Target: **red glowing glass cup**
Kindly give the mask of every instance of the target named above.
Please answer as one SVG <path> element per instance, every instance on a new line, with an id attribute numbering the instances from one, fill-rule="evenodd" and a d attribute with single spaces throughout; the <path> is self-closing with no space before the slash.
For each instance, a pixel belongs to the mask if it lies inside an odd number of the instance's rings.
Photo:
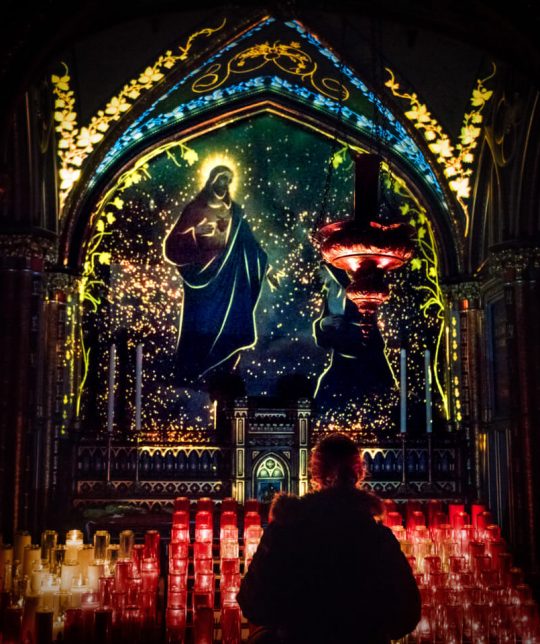
<path id="1" fill-rule="evenodd" d="M 224 605 L 221 612 L 222 644 L 241 644 L 241 614 L 239 606 L 236 604 L 228 604 Z"/>
<path id="2" fill-rule="evenodd" d="M 232 512 L 237 513 L 238 503 L 235 498 L 229 497 L 227 497 L 222 501 L 221 506 L 221 512 Z"/>
<path id="3" fill-rule="evenodd" d="M 212 592 L 202 591 L 198 591 L 194 590 L 192 594 L 192 607 L 194 612 L 200 608 L 209 608 L 213 610 L 214 604 L 214 596 Z"/>
<path id="4" fill-rule="evenodd" d="M 484 531 L 487 527 L 489 525 L 493 524 L 492 516 L 490 512 L 482 512 L 477 514 L 476 518 L 477 524 L 477 530 L 480 532 Z"/>
<path id="5" fill-rule="evenodd" d="M 427 574 L 438 573 L 442 571 L 441 557 L 432 555 L 424 557 L 424 572 Z"/>
<path id="6" fill-rule="evenodd" d="M 102 607 L 106 607 L 111 605 L 111 601 L 112 593 L 115 588 L 115 579 L 112 575 L 108 577 L 100 577 L 99 580 L 98 592 L 99 598 L 99 602 Z"/>
<path id="7" fill-rule="evenodd" d="M 187 605 L 187 589 L 181 589 L 183 590 L 173 591 L 169 590 L 167 598 L 167 608 L 177 608 L 186 609 Z"/>
<path id="8" fill-rule="evenodd" d="M 169 591 L 175 592 L 187 588 L 187 577 L 185 573 L 169 573 L 168 580 L 168 587 Z"/>
<path id="9" fill-rule="evenodd" d="M 177 497 L 174 501 L 174 511 L 184 511 L 189 513 L 190 509 L 190 501 L 188 497 Z"/>
<path id="10" fill-rule="evenodd" d="M 259 512 L 259 501 L 256 499 L 251 498 L 253 499 L 247 499 L 244 503 L 244 513 L 246 514 L 252 512 L 260 513 Z"/>
<path id="11" fill-rule="evenodd" d="M 166 608 L 166 640 L 168 644 L 180 644 L 184 642 L 186 625 L 187 612 L 185 608 Z"/>
<path id="12" fill-rule="evenodd" d="M 185 511 L 174 511 L 172 518 L 172 523 L 173 527 L 180 527 L 189 528 L 189 512 Z"/>
<path id="13" fill-rule="evenodd" d="M 205 592 L 213 592 L 214 588 L 214 577 L 213 573 L 204 572 L 195 572 L 195 580 L 194 587 L 196 591 Z"/>
<path id="14" fill-rule="evenodd" d="M 471 523 L 476 530 L 477 526 L 477 521 L 478 515 L 486 511 L 486 509 L 485 505 L 481 504 L 472 504 L 471 507 Z"/>
<path id="15" fill-rule="evenodd" d="M 453 521 L 454 515 L 460 512 L 464 512 L 465 508 L 464 504 L 448 504 L 448 510 L 449 522 L 452 526 L 453 525 Z"/>
<path id="16" fill-rule="evenodd" d="M 195 518 L 195 525 L 196 529 L 203 528 L 203 527 L 207 528 L 211 528 L 213 524 L 212 513 L 204 510 L 199 510 L 201 511 L 197 511 Z"/>
<path id="17" fill-rule="evenodd" d="M 239 590 L 241 578 L 240 573 L 222 573 L 220 580 L 220 589 L 223 593 L 223 591 L 229 589 L 234 589 Z"/>
<path id="18" fill-rule="evenodd" d="M 214 617 L 212 608 L 202 606 L 196 609 L 194 619 L 194 639 L 197 644 L 213 644 Z"/>
<path id="19" fill-rule="evenodd" d="M 128 579 L 133 576 L 132 572 L 133 566 L 132 561 L 119 560 L 116 564 L 114 578 L 115 576 L 115 590 L 123 592 L 127 592 L 128 588 Z"/>
<path id="20" fill-rule="evenodd" d="M 208 497 L 202 497 L 197 500 L 197 512 L 202 511 L 208 512 L 211 514 L 213 513 L 214 503 L 212 499 Z"/>
<path id="21" fill-rule="evenodd" d="M 211 526 L 202 525 L 198 527 L 196 527 L 195 533 L 195 541 L 198 543 L 212 543 L 213 539 L 213 530 Z"/>
<path id="22" fill-rule="evenodd" d="M 183 526 L 173 526 L 171 530 L 171 544 L 181 543 L 185 543 L 189 544 L 190 538 L 189 531 L 189 527 Z"/>
<path id="23" fill-rule="evenodd" d="M 237 527 L 237 516 L 236 511 L 222 511 L 220 518 L 220 528 L 228 526 L 232 526 Z"/>
<path id="24" fill-rule="evenodd" d="M 195 574 L 213 574 L 213 559 L 207 558 L 201 558 L 195 560 L 194 565 L 194 570 Z"/>
<path id="25" fill-rule="evenodd" d="M 139 602 L 139 595 L 142 591 L 142 577 L 130 577 L 127 581 L 127 601 L 128 605 L 137 605 Z"/>
<path id="26" fill-rule="evenodd" d="M 388 527 L 401 526 L 403 522 L 402 517 L 400 513 L 396 511 L 391 511 L 386 514 L 384 523 Z"/>
<path id="27" fill-rule="evenodd" d="M 135 544 L 132 549 L 131 554 L 133 564 L 137 574 L 140 573 L 141 563 L 144 557 L 145 545 L 143 544 Z"/>
<path id="28" fill-rule="evenodd" d="M 83 616 L 82 609 L 78 608 L 69 608 L 65 610 L 64 617 L 64 640 L 65 644 L 79 644 L 83 639 Z"/>
<path id="29" fill-rule="evenodd" d="M 113 591 L 111 594 L 111 604 L 113 611 L 113 623 L 121 622 L 123 615 L 126 605 L 127 594 L 123 592 Z"/>
<path id="30" fill-rule="evenodd" d="M 170 574 L 180 574 L 186 577 L 188 569 L 188 558 L 179 558 L 175 557 L 170 559 L 169 564 L 169 570 Z"/>
<path id="31" fill-rule="evenodd" d="M 486 541 L 500 541 L 501 537 L 501 531 L 499 526 L 494 524 L 486 526 L 485 530 L 486 532 Z"/>
<path id="32" fill-rule="evenodd" d="M 143 591 L 156 592 L 158 587 L 159 579 L 159 573 L 156 571 L 142 571 L 141 574 L 142 583 L 141 590 Z"/>
<path id="33" fill-rule="evenodd" d="M 160 535 L 157 530 L 148 530 L 145 534 L 144 542 L 145 548 L 144 552 L 145 554 L 145 558 L 152 558 L 159 561 L 159 553 Z"/>
<path id="34" fill-rule="evenodd" d="M 221 602 L 222 606 L 236 602 L 236 598 L 240 587 L 234 587 L 224 588 L 222 587 L 220 591 Z"/>
<path id="35" fill-rule="evenodd" d="M 240 564 L 239 559 L 233 558 L 235 559 L 222 559 L 220 565 L 222 574 L 240 574 Z"/>
<path id="36" fill-rule="evenodd" d="M 93 641 L 98 642 L 101 644 L 107 644 L 112 641 L 112 608 L 99 608 L 94 611 L 94 636 Z"/>
<path id="37" fill-rule="evenodd" d="M 189 553 L 189 544 L 186 542 L 182 542 L 178 543 L 173 543 L 169 544 L 169 556 L 170 560 L 175 559 L 188 559 Z"/>
<path id="38" fill-rule="evenodd" d="M 462 511 L 455 511 L 450 518 L 452 527 L 454 530 L 458 530 L 469 524 L 469 516 L 466 512 Z"/>
<path id="39" fill-rule="evenodd" d="M 464 556 L 450 556 L 448 560 L 449 564 L 449 569 L 451 573 L 463 573 L 466 569 L 466 560 Z"/>
<path id="40" fill-rule="evenodd" d="M 212 542 L 194 542 L 194 560 L 201 559 L 212 559 Z"/>

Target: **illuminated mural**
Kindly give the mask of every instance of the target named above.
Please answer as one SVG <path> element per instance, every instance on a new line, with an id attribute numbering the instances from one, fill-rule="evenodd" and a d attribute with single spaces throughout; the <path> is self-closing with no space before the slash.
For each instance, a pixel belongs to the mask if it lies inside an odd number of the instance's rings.
<path id="1" fill-rule="evenodd" d="M 395 433 L 398 394 L 393 375 L 397 369 L 401 343 L 411 348 L 408 372 L 411 416 L 423 432 L 423 349 L 435 350 L 442 324 L 436 314 L 421 315 L 435 303 L 427 301 L 425 288 L 432 286 L 435 255 L 424 256 L 433 239 L 424 240 L 420 264 L 396 270 L 391 278 L 391 300 L 380 309 L 379 325 L 366 340 L 359 333 L 358 311 L 344 298 L 345 275 L 321 263 L 311 237 L 320 222 L 323 193 L 330 218 L 339 220 L 352 213 L 353 171 L 351 163 L 338 163 L 327 188 L 328 164 L 334 152 L 331 140 L 274 115 L 263 114 L 222 127 L 190 141 L 171 141 L 130 166 L 104 196 L 92 218 L 94 233 L 88 244 L 82 292 L 86 299 L 85 344 L 90 360 L 83 398 L 83 418 L 91 426 L 103 426 L 106 415 L 107 384 L 100 374 L 107 371 L 110 344 L 117 346 L 116 425 L 130 434 L 134 429 L 135 346 L 144 344 L 142 432 L 156 437 L 202 441 L 218 423 L 219 412 L 227 402 L 240 395 L 276 396 L 285 403 L 300 396 L 315 397 L 315 428 L 338 426 L 384 437 Z M 407 221 L 415 213 L 420 239 L 430 226 L 403 183 L 386 178 L 386 191 Z M 435 396 L 442 415 L 443 398 Z"/>

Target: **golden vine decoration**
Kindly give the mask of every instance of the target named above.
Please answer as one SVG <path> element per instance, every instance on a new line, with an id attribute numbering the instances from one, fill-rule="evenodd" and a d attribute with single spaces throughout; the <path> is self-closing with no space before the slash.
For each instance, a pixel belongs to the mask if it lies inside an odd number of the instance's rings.
<path id="1" fill-rule="evenodd" d="M 74 92 L 70 87 L 70 77 L 68 67 L 63 63 L 64 70 L 62 75 L 52 75 L 53 94 L 55 98 L 55 108 L 54 117 L 56 124 L 56 131 L 59 135 L 57 148 L 60 161 L 59 175 L 60 179 L 59 196 L 61 212 L 67 196 L 81 175 L 81 169 L 85 160 L 99 143 L 114 122 L 120 120 L 125 113 L 130 110 L 141 95 L 152 88 L 164 78 L 166 71 L 174 67 L 177 63 L 187 60 L 194 41 L 201 36 L 208 37 L 225 27 L 226 19 L 218 27 L 202 29 L 190 35 L 185 44 L 179 47 L 176 53 L 168 50 L 149 66 L 136 78 L 128 82 L 117 95 L 110 99 L 106 106 L 95 115 L 85 127 L 79 127 Z"/>
<path id="2" fill-rule="evenodd" d="M 440 354 L 441 346 L 446 331 L 445 304 L 445 298 L 439 280 L 440 269 L 434 232 L 425 210 L 407 188 L 405 182 L 400 178 L 393 175 L 388 175 L 387 180 L 389 184 L 393 183 L 393 191 L 405 200 L 400 207 L 401 214 L 409 219 L 409 224 L 415 228 L 416 232 L 415 238 L 417 254 L 410 262 L 411 269 L 416 271 L 423 270 L 427 283 L 413 287 L 426 292 L 426 298 L 419 308 L 425 318 L 434 314 L 439 323 L 439 329 L 436 340 L 433 361 L 433 371 L 434 381 L 442 401 L 443 409 L 446 419 L 450 418 L 449 396 L 443 384 Z"/>
<path id="3" fill-rule="evenodd" d="M 98 290 L 106 288 L 106 284 L 97 275 L 96 268 L 100 265 L 107 265 L 111 263 L 111 253 L 100 249 L 101 244 L 106 237 L 113 233 L 110 229 L 124 205 L 120 195 L 128 188 L 139 183 L 143 180 L 151 177 L 148 169 L 150 160 L 164 152 L 170 160 L 178 166 L 179 162 L 174 152 L 176 148 L 179 152 L 179 156 L 187 165 L 192 165 L 198 161 L 198 154 L 183 141 L 178 141 L 163 145 L 140 158 L 135 164 L 133 168 L 123 173 L 112 187 L 106 192 L 97 205 L 89 224 L 89 228 L 93 231 L 87 243 L 81 278 L 79 284 L 79 302 L 81 319 L 86 306 L 95 314 L 103 301 Z M 80 324 L 79 344 L 83 370 L 76 397 L 76 413 L 79 417 L 82 397 L 89 370 L 90 358 L 90 347 L 86 348 L 84 340 L 83 325 Z"/>
<path id="4" fill-rule="evenodd" d="M 318 65 L 309 55 L 301 49 L 300 43 L 292 42 L 287 45 L 277 41 L 272 44 L 268 42 L 257 44 L 240 52 L 230 59 L 225 66 L 219 63 L 213 63 L 202 76 L 195 80 L 191 89 L 198 94 L 213 90 L 223 85 L 232 74 L 243 74 L 252 72 L 262 68 L 272 62 L 277 68 L 286 73 L 299 77 L 304 82 L 307 78 L 315 90 L 330 98 L 344 101 L 349 98 L 350 92 L 339 80 L 329 77 L 325 77 L 318 81 L 316 77 Z"/>
<path id="5" fill-rule="evenodd" d="M 422 132 L 430 150 L 436 157 L 437 161 L 442 167 L 450 189 L 456 196 L 465 216 L 465 224 L 464 235 L 467 236 L 469 232 L 470 217 L 467 202 L 470 196 L 473 170 L 472 165 L 475 159 L 474 151 L 477 146 L 482 131 L 480 126 L 483 120 L 482 111 L 494 92 L 485 88 L 485 83 L 495 75 L 496 67 L 494 63 L 492 74 L 483 79 L 478 79 L 470 100 L 471 110 L 465 113 L 459 137 L 459 141 L 454 145 L 439 123 L 431 114 L 425 104 L 421 103 L 416 93 L 409 94 L 400 91 L 400 85 L 396 82 L 394 74 L 391 69 L 385 68 L 391 77 L 385 83 L 395 97 L 409 101 L 410 109 L 405 112 L 405 116 L 414 123 L 415 127 Z"/>

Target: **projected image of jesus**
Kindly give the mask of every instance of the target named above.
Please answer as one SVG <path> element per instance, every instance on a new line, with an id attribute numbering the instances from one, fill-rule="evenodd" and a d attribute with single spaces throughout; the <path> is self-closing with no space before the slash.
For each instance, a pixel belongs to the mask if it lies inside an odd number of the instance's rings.
<path id="1" fill-rule="evenodd" d="M 184 295 L 175 360 L 175 380 L 178 385 L 186 385 L 218 368 L 226 370 L 236 361 L 239 352 L 253 345 L 256 339 L 255 312 L 268 266 L 267 256 L 254 236 L 240 206 L 232 200 L 229 189 L 234 173 L 226 165 L 218 165 L 212 169 L 202 190 L 183 210 L 178 220 L 166 238 L 164 250 L 166 258 L 177 266 L 183 282 Z"/>

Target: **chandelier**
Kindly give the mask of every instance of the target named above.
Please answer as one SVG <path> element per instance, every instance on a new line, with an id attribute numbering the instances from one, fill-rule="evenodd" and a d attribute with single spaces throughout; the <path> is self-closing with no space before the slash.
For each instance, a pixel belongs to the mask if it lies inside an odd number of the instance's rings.
<path id="1" fill-rule="evenodd" d="M 414 230 L 410 225 L 400 222 L 379 222 L 380 194 L 379 195 L 381 158 L 374 154 L 364 154 L 355 156 L 355 193 L 354 218 L 326 224 L 317 231 L 316 236 L 324 260 L 335 267 L 346 271 L 350 279 L 350 283 L 346 289 L 346 295 L 355 304 L 367 323 L 371 325 L 379 306 L 389 298 L 389 290 L 385 278 L 387 271 L 393 270 L 402 266 L 412 258 L 414 248 L 412 238 Z"/>

